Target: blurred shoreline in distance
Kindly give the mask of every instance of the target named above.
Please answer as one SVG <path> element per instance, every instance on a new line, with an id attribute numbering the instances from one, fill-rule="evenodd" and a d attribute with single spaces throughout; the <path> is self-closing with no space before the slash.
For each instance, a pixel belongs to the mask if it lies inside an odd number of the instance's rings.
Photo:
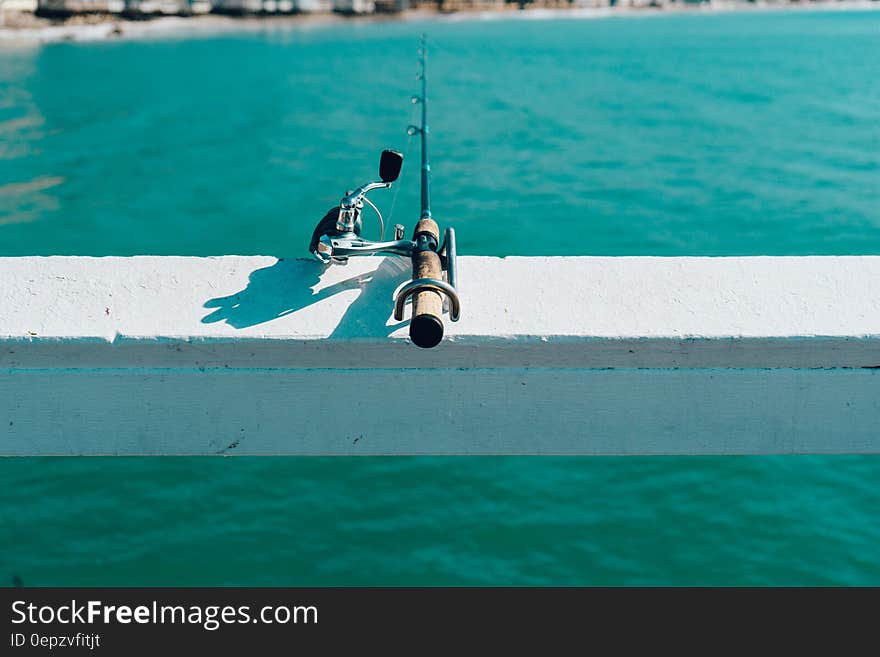
<path id="1" fill-rule="evenodd" d="M 351 22 L 440 20 L 545 19 L 591 19 L 632 16 L 797 10 L 802 11 L 842 11 L 880 9 L 880 0 L 777 0 L 773 1 L 721 0 L 694 2 L 674 0 L 539 0 L 506 2 L 502 0 L 442 0 L 404 5 L 405 0 L 215 0 L 214 5 L 204 0 L 137 1 L 133 0 L 0 0 L 0 45 L 72 41 L 95 41 L 128 38 L 182 37 L 234 32 L 276 30 Z"/>

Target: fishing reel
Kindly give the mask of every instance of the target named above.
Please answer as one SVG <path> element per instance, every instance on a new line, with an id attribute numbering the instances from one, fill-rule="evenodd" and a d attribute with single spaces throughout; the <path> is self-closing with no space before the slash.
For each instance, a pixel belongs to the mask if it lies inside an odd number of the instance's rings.
<path id="1" fill-rule="evenodd" d="M 456 288 L 456 250 L 454 230 L 450 227 L 445 230 L 443 245 L 439 244 L 439 226 L 424 212 L 414 231 L 412 239 L 405 239 L 403 225 L 394 225 L 394 240 L 384 241 L 384 220 L 379 210 L 367 197 L 368 192 L 382 188 L 390 188 L 399 176 L 403 160 L 402 153 L 385 149 L 380 156 L 379 181 L 370 182 L 346 193 L 338 205 L 330 210 L 317 225 L 313 233 L 309 249 L 314 256 L 324 264 L 346 264 L 351 257 L 371 255 L 379 253 L 410 257 L 413 264 L 413 280 L 400 288 L 396 293 L 394 315 L 396 320 L 403 321 L 406 302 L 411 299 L 413 310 L 410 325 L 410 337 L 417 346 L 425 348 L 436 346 L 442 338 L 444 331 L 442 320 L 444 295 L 448 300 L 450 320 L 458 321 L 460 313 L 460 302 Z M 361 236 L 363 226 L 362 213 L 365 204 L 375 210 L 381 228 L 379 241 L 367 240 Z"/>

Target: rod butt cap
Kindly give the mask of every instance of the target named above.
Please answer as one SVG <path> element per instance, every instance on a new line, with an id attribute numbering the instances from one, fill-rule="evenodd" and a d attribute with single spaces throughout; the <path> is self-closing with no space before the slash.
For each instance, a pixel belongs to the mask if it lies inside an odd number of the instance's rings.
<path id="1" fill-rule="evenodd" d="M 436 346 L 441 340 L 444 333 L 444 329 L 442 321 L 434 315 L 424 314 L 412 318 L 410 325 L 410 336 L 414 344 L 422 348 L 430 348 Z"/>

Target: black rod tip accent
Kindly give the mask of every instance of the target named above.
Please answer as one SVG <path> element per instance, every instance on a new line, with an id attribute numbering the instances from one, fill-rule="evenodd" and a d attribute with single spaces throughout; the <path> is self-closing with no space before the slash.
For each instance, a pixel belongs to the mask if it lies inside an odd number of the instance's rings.
<path id="1" fill-rule="evenodd" d="M 410 336 L 414 344 L 422 348 L 431 348 L 440 343 L 444 333 L 444 329 L 442 321 L 434 315 L 424 314 L 412 318 L 410 325 Z"/>

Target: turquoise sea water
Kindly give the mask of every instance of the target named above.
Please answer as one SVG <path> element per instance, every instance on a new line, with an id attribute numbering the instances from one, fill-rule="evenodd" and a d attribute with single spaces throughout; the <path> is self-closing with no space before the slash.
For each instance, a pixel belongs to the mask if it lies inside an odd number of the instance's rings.
<path id="1" fill-rule="evenodd" d="M 413 118 L 415 36 L 426 28 L 435 44 L 431 62 L 435 215 L 457 226 L 461 251 L 468 254 L 880 254 L 880 12 L 782 13 L 577 20 L 349 24 L 216 37 L 46 46 L 0 50 L 0 254 L 243 254 L 303 255 L 313 224 L 346 189 L 371 177 L 379 149 L 391 145 L 409 153 L 399 191 L 373 194 L 395 221 L 412 224 L 418 201 L 417 148 L 402 131 Z M 880 457 L 516 458 L 0 459 L 0 582 L 50 585 L 607 584 L 880 584 Z"/>

